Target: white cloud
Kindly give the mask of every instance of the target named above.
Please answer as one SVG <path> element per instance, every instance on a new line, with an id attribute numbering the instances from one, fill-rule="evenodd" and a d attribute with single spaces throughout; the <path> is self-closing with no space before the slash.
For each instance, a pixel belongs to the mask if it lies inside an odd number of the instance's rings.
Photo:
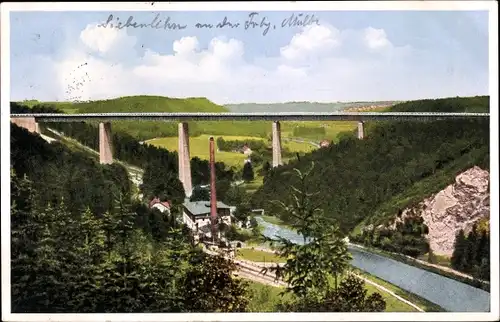
<path id="1" fill-rule="evenodd" d="M 368 48 L 375 50 L 392 47 L 391 43 L 388 39 L 385 30 L 381 29 L 376 29 L 372 27 L 369 27 L 364 30 L 364 41 Z"/>
<path id="2" fill-rule="evenodd" d="M 52 100 L 70 99 L 75 100 L 101 99 L 127 95 L 159 95 L 175 97 L 204 96 L 217 103 L 240 102 L 331 101 L 394 99 L 409 99 L 427 96 L 421 93 L 432 93 L 438 96 L 475 95 L 488 85 L 481 81 L 471 84 L 455 66 L 455 81 L 449 83 L 446 69 L 440 70 L 434 67 L 435 54 L 416 51 L 407 46 L 400 47 L 392 44 L 384 30 L 371 27 L 359 30 L 340 30 L 326 25 L 306 27 L 292 37 L 287 45 L 282 46 L 275 57 L 264 57 L 254 61 L 244 57 L 245 47 L 240 40 L 214 37 L 204 47 L 196 36 L 179 38 L 172 43 L 173 54 L 162 54 L 146 48 L 141 56 L 133 49 L 138 40 L 125 31 L 88 25 L 80 34 L 80 40 L 84 46 L 67 49 L 65 58 L 57 61 L 44 59 L 44 70 L 54 78 L 54 82 L 43 82 L 42 78 L 24 70 L 24 79 L 34 77 L 43 84 L 43 90 L 36 91 L 39 99 Z M 13 96 L 25 94 L 13 87 Z M 273 43 L 264 43 L 260 46 L 273 46 Z"/>
<path id="3" fill-rule="evenodd" d="M 184 37 L 179 40 L 174 41 L 173 45 L 173 49 L 176 54 L 181 55 L 190 54 L 194 52 L 198 47 L 199 43 L 198 44 L 198 39 L 195 37 Z"/>
<path id="4" fill-rule="evenodd" d="M 132 48 L 136 42 L 136 38 L 133 36 L 129 36 L 124 29 L 106 28 L 99 27 L 96 25 L 89 25 L 81 32 L 80 37 L 81 41 L 90 49 L 102 54 L 119 49 L 128 48 Z"/>
<path id="5" fill-rule="evenodd" d="M 340 32 L 336 29 L 331 27 L 319 25 L 312 25 L 306 27 L 303 31 L 293 36 L 289 44 L 280 49 L 281 55 L 286 59 L 291 60 L 303 58 L 305 55 L 316 54 L 329 50 L 340 45 Z"/>

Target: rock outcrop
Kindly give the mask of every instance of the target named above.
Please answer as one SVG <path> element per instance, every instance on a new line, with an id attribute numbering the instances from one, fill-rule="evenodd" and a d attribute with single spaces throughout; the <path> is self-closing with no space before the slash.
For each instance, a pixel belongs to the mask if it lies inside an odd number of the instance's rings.
<path id="1" fill-rule="evenodd" d="M 431 248 L 435 254 L 449 256 L 453 254 L 455 237 L 459 230 L 462 229 L 467 233 L 471 230 L 473 224 L 484 217 L 489 217 L 490 209 L 489 172 L 478 167 L 474 166 L 457 176 L 454 183 L 437 193 L 425 199 L 416 207 L 409 209 L 405 209 L 400 217 L 396 219 L 392 226 L 394 227 L 397 221 L 401 221 L 408 216 L 419 214 L 423 217 L 424 223 L 428 226 L 429 230 L 427 237 Z"/>

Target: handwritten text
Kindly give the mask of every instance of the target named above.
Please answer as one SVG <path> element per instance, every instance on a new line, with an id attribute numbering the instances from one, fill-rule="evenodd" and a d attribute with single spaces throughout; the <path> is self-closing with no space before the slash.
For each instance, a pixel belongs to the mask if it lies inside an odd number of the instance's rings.
<path id="1" fill-rule="evenodd" d="M 276 25 L 269 17 L 262 13 L 256 12 L 250 12 L 244 20 L 240 21 L 236 21 L 227 16 L 218 21 L 198 21 L 190 25 L 197 29 L 230 29 L 257 30 L 261 31 L 264 37 L 272 30 L 279 28 L 293 28 L 304 27 L 312 25 L 319 25 L 319 19 L 314 14 L 292 13 L 288 16 L 280 19 Z M 159 13 L 149 22 L 139 22 L 135 20 L 134 16 L 129 16 L 125 21 L 110 14 L 105 22 L 97 26 L 104 28 L 114 28 L 118 29 L 131 28 L 145 28 L 169 30 L 182 30 L 188 28 L 189 25 L 173 21 L 169 16 L 161 18 Z"/>

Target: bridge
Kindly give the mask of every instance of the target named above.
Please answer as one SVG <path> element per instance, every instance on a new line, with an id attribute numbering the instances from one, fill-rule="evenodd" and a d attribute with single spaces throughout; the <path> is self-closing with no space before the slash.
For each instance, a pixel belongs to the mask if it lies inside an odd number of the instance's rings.
<path id="1" fill-rule="evenodd" d="M 178 122 L 178 134 L 179 178 L 183 185 L 187 196 L 191 196 L 192 188 L 190 162 L 188 121 L 272 121 L 272 132 L 273 168 L 282 165 L 281 150 L 281 130 L 280 121 L 358 121 L 358 139 L 364 139 L 364 121 L 401 121 L 405 120 L 416 121 L 431 121 L 449 119 L 468 119 L 489 118 L 489 113 L 447 113 L 425 112 L 299 112 L 282 112 L 278 113 L 99 113 L 77 114 L 40 113 L 36 114 L 11 114 L 11 122 L 27 129 L 32 132 L 40 133 L 39 122 L 45 123 L 54 122 L 86 122 L 99 121 L 99 148 L 101 165 L 113 163 L 111 133 L 111 121 L 163 121 Z"/>

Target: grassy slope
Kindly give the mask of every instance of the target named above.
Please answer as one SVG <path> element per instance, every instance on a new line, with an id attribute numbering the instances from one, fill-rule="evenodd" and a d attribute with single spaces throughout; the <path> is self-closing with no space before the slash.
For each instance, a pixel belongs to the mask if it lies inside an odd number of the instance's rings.
<path id="1" fill-rule="evenodd" d="M 291 299 L 291 294 L 285 294 L 282 298 L 280 294 L 285 288 L 271 286 L 252 281 L 248 281 L 249 285 L 250 300 L 249 307 L 252 312 L 275 312 L 274 307 L 279 303 L 280 299 L 287 300 Z M 365 283 L 365 288 L 366 286 L 368 296 L 375 292 L 379 292 L 386 302 L 386 308 L 385 312 L 417 312 L 414 308 L 400 301 L 391 295 L 384 292 L 369 284 Z M 420 300 L 416 301 L 415 297 L 409 300 L 428 311 L 438 311 L 432 304 L 424 305 Z M 394 287 L 382 285 L 395 292 Z M 401 296 L 407 298 L 405 294 L 398 294 Z M 377 283 L 381 284 L 378 280 Z"/>

